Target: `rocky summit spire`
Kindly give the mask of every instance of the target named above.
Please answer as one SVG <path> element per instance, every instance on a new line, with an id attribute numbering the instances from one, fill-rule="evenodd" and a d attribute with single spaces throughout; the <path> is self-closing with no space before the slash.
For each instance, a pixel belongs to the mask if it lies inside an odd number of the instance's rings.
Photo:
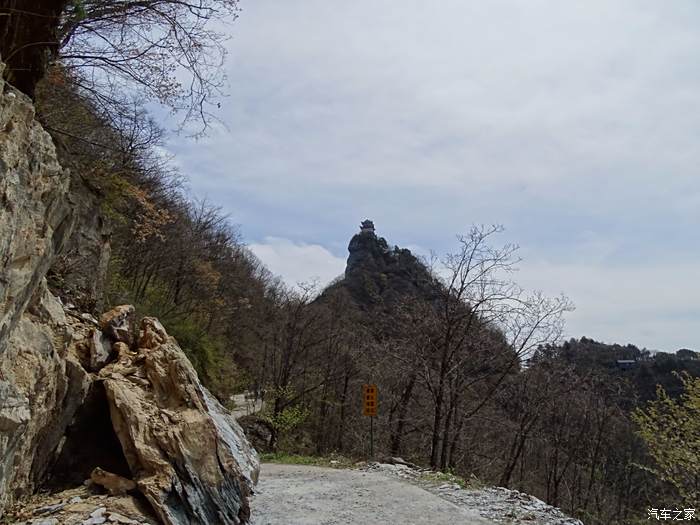
<path id="1" fill-rule="evenodd" d="M 361 223 L 360 231 L 351 238 L 348 248 L 349 255 L 342 285 L 347 288 L 358 304 L 366 305 L 392 301 L 402 296 L 418 294 L 424 296 L 430 295 L 433 286 L 431 277 L 425 266 L 407 249 L 402 249 L 396 246 L 390 247 L 385 238 L 376 235 L 374 224 L 371 220 L 367 219 Z"/>

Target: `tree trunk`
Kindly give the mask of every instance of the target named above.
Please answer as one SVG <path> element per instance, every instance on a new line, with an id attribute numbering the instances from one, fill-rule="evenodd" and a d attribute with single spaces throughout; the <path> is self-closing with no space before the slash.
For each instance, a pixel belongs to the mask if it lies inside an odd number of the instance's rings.
<path id="1" fill-rule="evenodd" d="M 0 0 L 0 57 L 6 64 L 5 78 L 18 89 L 33 98 L 36 85 L 45 74 L 51 54 L 56 54 L 58 50 L 57 30 L 61 14 L 68 0 L 34 0 L 30 2 L 23 0 Z"/>
<path id="2" fill-rule="evenodd" d="M 412 372 L 405 387 L 399 402 L 396 427 L 392 431 L 392 435 L 390 441 L 390 451 L 391 455 L 396 456 L 400 455 L 401 446 L 406 420 L 406 416 L 408 409 L 408 405 L 410 401 L 417 376 L 416 372 Z"/>

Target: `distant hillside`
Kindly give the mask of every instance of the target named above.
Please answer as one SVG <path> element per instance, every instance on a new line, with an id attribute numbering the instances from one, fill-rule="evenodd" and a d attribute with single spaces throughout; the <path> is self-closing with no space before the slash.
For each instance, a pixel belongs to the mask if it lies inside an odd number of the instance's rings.
<path id="1" fill-rule="evenodd" d="M 661 384 L 672 397 L 676 398 L 682 393 L 682 383 L 678 374 L 687 373 L 695 377 L 700 377 L 700 353 L 687 349 L 681 349 L 674 353 L 657 352 L 653 353 L 646 349 L 640 349 L 632 344 L 623 345 L 602 343 L 586 337 L 579 339 L 571 339 L 559 345 L 552 345 L 541 348 L 533 360 L 545 358 L 559 359 L 574 366 L 581 373 L 600 373 L 625 380 L 632 384 L 637 398 L 635 404 L 648 401 L 655 397 L 657 385 Z"/>

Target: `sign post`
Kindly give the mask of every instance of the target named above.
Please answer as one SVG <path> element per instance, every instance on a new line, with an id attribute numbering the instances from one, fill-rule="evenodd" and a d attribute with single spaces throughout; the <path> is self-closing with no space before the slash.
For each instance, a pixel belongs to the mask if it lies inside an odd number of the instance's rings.
<path id="1" fill-rule="evenodd" d="M 378 390 L 376 384 L 363 384 L 363 415 L 370 417 L 370 458 L 374 457 L 373 450 L 373 418 L 377 415 L 378 399 Z"/>

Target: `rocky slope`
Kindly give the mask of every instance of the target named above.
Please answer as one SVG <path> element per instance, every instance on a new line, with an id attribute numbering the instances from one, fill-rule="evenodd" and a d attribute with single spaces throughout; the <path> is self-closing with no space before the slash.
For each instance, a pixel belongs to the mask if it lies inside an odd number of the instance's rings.
<path id="1" fill-rule="evenodd" d="M 154 318 L 144 318 L 137 329 L 134 308 L 125 305 L 109 312 L 98 320 L 50 292 L 45 275 L 69 244 L 85 255 L 93 249 L 79 250 L 85 239 L 96 241 L 97 263 L 82 274 L 81 288 L 88 291 L 92 304 L 99 304 L 96 285 L 103 276 L 106 245 L 100 222 L 86 223 L 85 217 L 96 217 L 84 209 L 85 201 L 71 189 L 69 172 L 60 165 L 52 139 L 36 121 L 30 99 L 0 79 L 0 516 L 13 503 L 25 500 L 41 488 L 57 492 L 80 487 L 87 478 L 92 480 L 89 498 L 108 491 L 110 498 L 134 498 L 134 507 L 154 516 L 131 517 L 143 522 L 154 519 L 171 524 L 236 524 L 248 521 L 248 496 L 257 477 L 258 459 L 234 420 L 200 383 L 195 372 L 177 343 Z M 13 506 L 12 515 L 24 519 L 26 506 Z M 85 518 L 101 524 L 109 518 L 109 513 Z"/>

